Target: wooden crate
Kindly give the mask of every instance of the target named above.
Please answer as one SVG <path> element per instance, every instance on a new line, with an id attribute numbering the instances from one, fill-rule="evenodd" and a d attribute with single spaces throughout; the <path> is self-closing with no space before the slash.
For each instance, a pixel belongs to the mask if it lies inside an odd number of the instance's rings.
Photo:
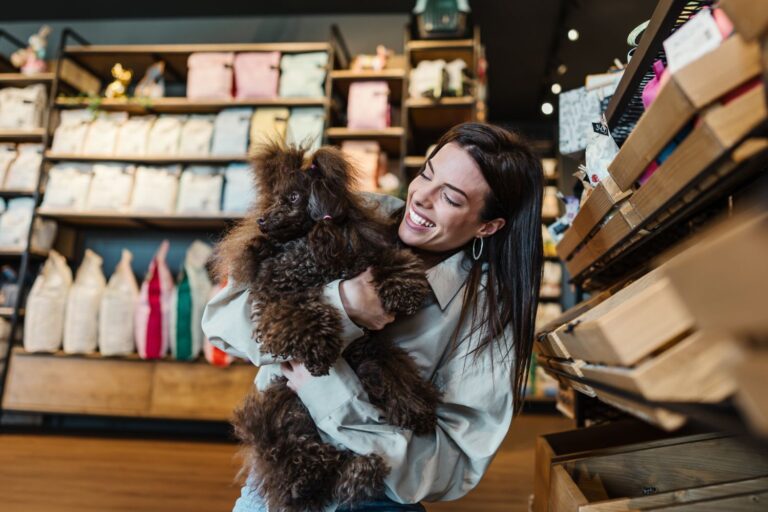
<path id="1" fill-rule="evenodd" d="M 545 368 L 549 367 L 577 377 L 584 378 L 581 368 L 586 364 L 584 361 L 575 361 L 566 359 L 539 357 L 538 361 L 539 365 Z M 596 397 L 595 390 L 589 386 L 582 383 L 578 382 L 562 377 L 569 386 L 578 391 L 591 397 Z M 559 377 L 557 374 L 552 374 Z"/>

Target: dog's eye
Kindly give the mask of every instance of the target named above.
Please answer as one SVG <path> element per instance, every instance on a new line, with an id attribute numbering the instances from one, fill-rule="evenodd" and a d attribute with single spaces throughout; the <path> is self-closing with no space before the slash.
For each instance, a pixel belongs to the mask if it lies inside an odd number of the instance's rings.
<path id="1" fill-rule="evenodd" d="M 289 197 L 289 201 L 294 204 L 298 202 L 300 198 L 300 194 L 297 192 L 292 192 Z"/>

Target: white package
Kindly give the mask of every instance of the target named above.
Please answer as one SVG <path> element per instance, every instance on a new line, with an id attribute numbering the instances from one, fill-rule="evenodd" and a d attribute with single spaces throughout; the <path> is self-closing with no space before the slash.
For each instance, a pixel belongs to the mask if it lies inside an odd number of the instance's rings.
<path id="1" fill-rule="evenodd" d="M 214 130 L 211 148 L 211 154 L 216 155 L 241 156 L 247 153 L 250 122 L 254 111 L 252 108 L 232 108 L 222 110 L 216 117 L 214 125 Z"/>
<path id="2" fill-rule="evenodd" d="M 133 321 L 135 308 L 138 300 L 139 290 L 136 279 L 131 267 L 132 255 L 127 249 L 123 249 L 121 258 L 102 295 L 99 312 L 99 322 L 98 345 L 100 353 L 105 356 L 129 354 L 135 352 L 134 326 Z"/>
<path id="3" fill-rule="evenodd" d="M 43 115 L 46 105 L 46 87 L 41 84 L 36 84 L 21 88 L 6 87 L 0 90 L 0 129 L 30 130 L 39 128 L 43 126 Z"/>
<path id="4" fill-rule="evenodd" d="M 222 204 L 222 211 L 228 213 L 244 213 L 255 201 L 257 196 L 257 192 L 252 173 L 252 168 L 247 164 L 230 164 L 224 172 L 225 180 Z"/>
<path id="5" fill-rule="evenodd" d="M 149 140 L 147 147 L 147 154 L 155 156 L 172 156 L 178 154 L 180 138 L 183 125 L 186 120 L 186 116 L 178 115 L 162 115 L 154 123 L 150 131 Z"/>
<path id="6" fill-rule="evenodd" d="M 218 168 L 203 166 L 190 166 L 184 169 L 180 178 L 176 213 L 219 213 L 223 184 L 223 178 Z"/>
<path id="7" fill-rule="evenodd" d="M 31 250 L 39 253 L 48 253 L 51 249 L 55 240 L 57 232 L 57 225 L 56 221 L 47 219 L 45 220 L 39 217 L 35 217 L 33 224 L 33 228 L 30 242 L 31 242 Z"/>
<path id="8" fill-rule="evenodd" d="M 318 149 L 322 141 L 324 122 L 325 116 L 324 109 L 317 107 L 300 107 L 292 109 L 287 128 L 287 135 L 286 140 L 288 144 L 300 145 L 311 151 Z"/>
<path id="9" fill-rule="evenodd" d="M 23 342 L 25 350 L 32 352 L 54 352 L 61 347 L 64 327 L 65 311 L 68 294 L 72 281 L 72 274 L 63 256 L 52 249 L 27 298 L 24 322 L 24 337 Z"/>
<path id="10" fill-rule="evenodd" d="M 18 144 L 17 148 L 18 152 L 17 156 L 13 161 L 7 170 L 4 184 L 4 188 L 9 190 L 33 191 L 37 188 L 42 158 L 43 144 L 30 143 L 32 144 Z"/>
<path id="11" fill-rule="evenodd" d="M 123 156 L 139 156 L 146 155 L 151 130 L 157 116 L 149 115 L 146 116 L 135 116 L 131 117 L 121 125 L 118 134 L 115 154 Z"/>
<path id="12" fill-rule="evenodd" d="M 10 166 L 17 156 L 16 146 L 12 143 L 4 143 L 0 145 L 0 189 L 5 188 L 4 185 L 6 174 Z"/>
<path id="13" fill-rule="evenodd" d="M 436 60 L 425 60 L 418 63 L 416 67 L 411 70 L 409 84 L 409 96 L 414 98 L 423 97 L 440 98 L 443 94 L 444 72 L 445 72 L 446 62 L 441 59 Z"/>
<path id="14" fill-rule="evenodd" d="M 214 122 L 217 116 L 211 115 L 191 115 L 184 125 L 181 132 L 180 141 L 179 154 L 185 156 L 206 156 L 210 154 L 211 149 L 211 145 L 214 129 Z"/>
<path id="15" fill-rule="evenodd" d="M 82 153 L 86 155 L 113 155 L 116 149 L 118 138 L 118 134 L 122 124 L 128 119 L 127 112 L 100 112 L 98 116 L 91 123 L 89 127 L 83 147 Z"/>
<path id="16" fill-rule="evenodd" d="M 93 113 L 86 109 L 78 109 L 76 110 L 64 110 L 60 112 L 60 124 L 55 130 L 51 149 L 53 153 L 68 154 L 81 154 L 91 120 L 93 119 Z"/>
<path id="17" fill-rule="evenodd" d="M 92 177 L 90 166 L 82 164 L 58 164 L 50 169 L 41 208 L 81 211 L 85 210 L 86 202 Z"/>
<path id="18" fill-rule="evenodd" d="M 201 325 L 203 312 L 212 288 L 212 284 L 207 272 L 206 265 L 212 254 L 213 250 L 209 245 L 196 239 L 187 250 L 182 271 L 181 282 L 186 277 L 188 284 L 191 301 L 191 321 L 189 325 L 179 325 L 178 312 L 180 286 L 175 287 L 172 296 L 170 313 L 171 335 L 171 350 L 174 358 L 179 359 L 193 360 L 199 355 L 202 349 L 204 336 Z M 191 347 L 181 347 L 180 345 L 187 337 L 178 335 L 183 330 L 188 330 Z"/>
<path id="19" fill-rule="evenodd" d="M 96 351 L 98 339 L 98 316 L 102 296 L 106 283 L 102 268 L 103 258 L 89 249 L 86 249 L 83 260 L 77 271 L 74 282 L 71 287 L 68 296 L 65 317 L 63 341 L 63 350 L 67 353 L 90 353 Z"/>
<path id="20" fill-rule="evenodd" d="M 283 54 L 280 64 L 281 72 L 279 87 L 279 97 L 311 97 L 318 98 L 324 96 L 324 87 L 328 57 L 327 52 L 311 52 L 296 54 Z"/>
<path id="21" fill-rule="evenodd" d="M 139 166 L 136 172 L 133 191 L 130 206 L 130 211 L 145 212 L 154 212 L 168 214 L 173 213 L 176 201 L 180 170 L 180 166 L 159 167 Z"/>
<path id="22" fill-rule="evenodd" d="M 25 250 L 27 246 L 27 239 L 35 205 L 34 199 L 30 197 L 22 197 L 8 200 L 5 211 L 0 216 L 0 248 L 4 250 Z"/>
<path id="23" fill-rule="evenodd" d="M 466 94 L 465 87 L 465 75 L 466 63 L 461 59 L 455 59 L 445 65 L 445 70 L 447 74 L 447 83 L 446 87 L 451 96 L 462 96 Z"/>
<path id="24" fill-rule="evenodd" d="M 89 211 L 126 211 L 130 203 L 134 180 L 135 166 L 131 165 L 109 164 L 95 164 L 92 169 L 93 176 L 86 202 L 85 209 Z"/>

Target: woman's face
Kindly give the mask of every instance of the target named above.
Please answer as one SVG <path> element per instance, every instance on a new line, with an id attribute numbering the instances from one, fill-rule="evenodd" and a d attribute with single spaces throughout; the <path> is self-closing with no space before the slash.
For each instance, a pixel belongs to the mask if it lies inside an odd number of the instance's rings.
<path id="1" fill-rule="evenodd" d="M 406 212 L 398 230 L 399 238 L 409 246 L 432 252 L 442 252 L 459 248 L 475 237 L 489 236 L 502 227 L 505 221 L 501 218 L 486 222 L 481 220 L 480 215 L 485 205 L 485 199 L 490 190 L 477 164 L 467 152 L 455 143 L 448 143 L 437 152 L 432 159 L 428 160 L 422 173 L 413 180 L 409 186 L 406 204 Z"/>

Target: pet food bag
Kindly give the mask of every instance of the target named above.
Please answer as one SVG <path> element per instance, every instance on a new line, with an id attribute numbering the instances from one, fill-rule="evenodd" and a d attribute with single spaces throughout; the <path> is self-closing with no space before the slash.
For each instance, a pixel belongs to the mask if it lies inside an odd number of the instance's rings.
<path id="1" fill-rule="evenodd" d="M 4 184 L 4 188 L 9 190 L 30 191 L 34 191 L 37 187 L 42 159 L 43 145 L 39 144 L 30 143 L 17 145 L 18 154 L 12 162 L 7 170 Z"/>
<path id="2" fill-rule="evenodd" d="M 157 117 L 153 115 L 145 116 L 133 116 L 120 125 L 118 133 L 115 154 L 123 156 L 141 156 L 147 154 L 150 133 L 153 125 Z"/>
<path id="3" fill-rule="evenodd" d="M 164 357 L 168 351 L 170 335 L 170 318 L 171 300 L 174 286 L 172 277 L 166 263 L 166 258 L 170 243 L 166 240 L 162 242 L 151 262 L 147 273 L 141 286 L 134 319 L 136 348 L 141 359 L 156 359 Z"/>
<path id="4" fill-rule="evenodd" d="M 68 294 L 72 283 L 72 273 L 66 262 L 65 258 L 54 250 L 52 250 L 36 279 L 27 299 L 24 323 L 24 335 L 23 344 L 26 351 L 33 352 L 55 352 L 61 347 L 65 320 L 65 312 Z"/>
<path id="5" fill-rule="evenodd" d="M 8 251 L 17 250 L 22 251 L 26 249 L 27 243 L 27 238 L 34 211 L 35 203 L 34 198 L 28 197 L 21 197 L 8 200 L 5 211 L 0 216 L 0 249 Z"/>
<path id="6" fill-rule="evenodd" d="M 180 165 L 161 167 L 140 166 L 136 169 L 134 187 L 129 210 L 136 212 L 154 212 L 164 214 L 172 214 L 175 208 L 180 170 Z"/>
<path id="7" fill-rule="evenodd" d="M 255 202 L 257 195 L 257 190 L 252 175 L 252 168 L 247 164 L 230 164 L 224 172 L 224 177 L 225 181 L 222 202 L 222 211 L 231 214 L 240 214 L 246 212 L 251 205 Z"/>
<path id="8" fill-rule="evenodd" d="M 139 294 L 139 289 L 131 265 L 133 253 L 123 248 L 121 258 L 102 295 L 99 310 L 99 326 L 98 345 L 100 353 L 105 356 L 129 354 L 135 352 L 136 347 L 134 336 L 134 316 Z"/>
<path id="9" fill-rule="evenodd" d="M 315 107 L 301 107 L 292 109 L 288 123 L 286 140 L 289 144 L 300 145 L 311 151 L 313 151 L 319 148 L 322 140 L 325 116 L 323 108 Z"/>
<path id="10" fill-rule="evenodd" d="M 191 54 L 188 59 L 187 95 L 188 99 L 230 99 L 232 94 L 234 54 L 230 53 L 205 52 Z"/>
<path id="11" fill-rule="evenodd" d="M 18 130 L 32 130 L 43 126 L 43 116 L 46 106 L 46 87 L 41 84 L 35 84 L 22 88 L 7 87 L 0 89 L 0 128 Z"/>
<path id="12" fill-rule="evenodd" d="M 132 189 L 134 184 L 135 166 L 131 165 L 111 164 L 95 164 L 92 169 L 93 176 L 86 202 L 85 209 L 89 211 L 127 211 L 130 203 Z"/>
<path id="13" fill-rule="evenodd" d="M 236 92 L 236 98 L 240 99 L 257 98 L 272 98 L 277 97 L 280 65 L 280 52 L 249 52 L 239 53 L 235 56 L 234 65 Z"/>
<path id="14" fill-rule="evenodd" d="M 85 210 L 87 200 L 92 177 L 91 167 L 83 164 L 58 164 L 51 168 L 48 174 L 48 179 L 43 200 L 41 207 L 47 209 L 57 209 L 79 211 Z"/>
<path id="15" fill-rule="evenodd" d="M 280 62 L 281 74 L 279 88 L 279 97 L 305 97 L 320 98 L 325 96 L 324 87 L 328 57 L 327 52 L 312 52 L 306 53 L 283 55 Z"/>
<path id="16" fill-rule="evenodd" d="M 33 223 L 33 228 L 30 241 L 32 251 L 39 253 L 48 253 L 51 249 L 55 240 L 57 231 L 57 225 L 55 221 L 51 220 L 45 220 L 39 217 L 35 217 Z"/>
<path id="17" fill-rule="evenodd" d="M 0 145 L 0 189 L 8 188 L 4 186 L 6 174 L 12 163 L 17 156 L 16 146 L 12 143 L 4 143 Z"/>
<path id="18" fill-rule="evenodd" d="M 285 141 L 287 125 L 290 113 L 289 109 L 280 107 L 257 108 L 251 120 L 250 135 L 250 146 L 252 150 L 257 144 L 273 141 Z"/>
<path id="19" fill-rule="evenodd" d="M 206 156 L 210 154 L 212 137 L 213 137 L 215 115 L 191 115 L 182 128 L 180 139 L 179 154 L 186 156 Z"/>
<path id="20" fill-rule="evenodd" d="M 254 111 L 252 108 L 232 108 L 223 110 L 216 116 L 211 151 L 211 155 L 244 156 L 247 152 L 250 121 Z"/>
<path id="21" fill-rule="evenodd" d="M 55 153 L 66 154 L 81 154 L 91 120 L 93 119 L 93 114 L 88 109 L 79 109 L 75 110 L 64 110 L 59 113 L 60 117 L 60 123 L 54 133 L 51 150 Z"/>
<path id="22" fill-rule="evenodd" d="M 149 139 L 147 147 L 147 154 L 154 156 L 171 156 L 178 155 L 182 129 L 187 117 L 182 115 L 164 115 L 157 118 L 150 130 Z"/>
<path id="23" fill-rule="evenodd" d="M 223 178 L 218 168 L 205 166 L 190 166 L 185 168 L 181 174 L 176 212 L 197 214 L 204 213 L 216 213 L 220 211 L 223 183 Z"/>
<path id="24" fill-rule="evenodd" d="M 128 117 L 127 112 L 100 112 L 98 116 L 90 123 L 82 151 L 86 155 L 111 155 L 115 153 L 119 134 L 122 124 L 127 121 Z"/>
<path id="25" fill-rule="evenodd" d="M 208 300 L 212 285 L 207 273 L 206 264 L 212 254 L 212 247 L 196 239 L 188 248 L 182 269 L 173 296 L 171 311 L 171 349 L 174 358 L 180 360 L 192 360 L 198 357 L 202 349 L 204 335 L 201 326 L 203 310 Z"/>
<path id="26" fill-rule="evenodd" d="M 103 258 L 90 249 L 86 249 L 83 260 L 76 273 L 74 282 L 69 291 L 66 308 L 63 341 L 63 349 L 65 353 L 90 353 L 96 351 L 98 343 L 99 309 L 106 282 L 102 269 Z"/>
<path id="27" fill-rule="evenodd" d="M 206 361 L 215 366 L 222 367 L 228 367 L 236 358 L 211 344 L 207 336 L 203 336 L 203 350 Z M 214 285 L 211 289 L 206 300 L 206 302 L 213 298 L 226 284 L 226 280 L 224 282 Z"/>
<path id="28" fill-rule="evenodd" d="M 443 88 L 446 63 L 443 59 L 437 60 L 424 60 L 419 62 L 416 67 L 411 70 L 409 84 L 409 96 L 416 98 L 421 97 L 438 98 L 443 96 Z"/>
<path id="29" fill-rule="evenodd" d="M 341 149 L 358 171 L 357 188 L 362 191 L 374 192 L 378 190 L 378 181 L 380 157 L 380 146 L 378 142 L 374 141 L 358 141 L 348 140 L 342 142 Z"/>
<path id="30" fill-rule="evenodd" d="M 372 130 L 382 130 L 390 125 L 389 86 L 385 81 L 363 81 L 350 84 L 347 109 L 347 123 L 349 129 Z"/>

